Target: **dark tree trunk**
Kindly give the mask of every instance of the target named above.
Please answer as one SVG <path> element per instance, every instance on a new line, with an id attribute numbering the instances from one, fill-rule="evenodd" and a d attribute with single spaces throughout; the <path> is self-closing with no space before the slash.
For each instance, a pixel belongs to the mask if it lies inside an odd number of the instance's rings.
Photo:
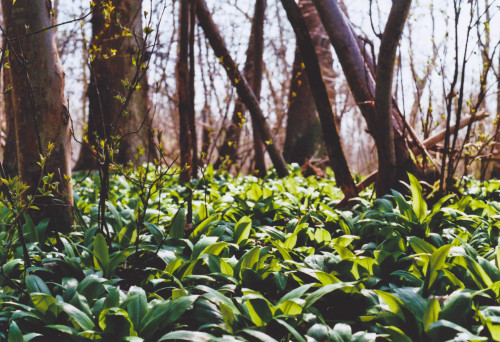
<path id="1" fill-rule="evenodd" d="M 34 205 L 41 209 L 29 211 L 36 223 L 44 218 L 50 218 L 50 226 L 54 231 L 67 232 L 73 228 L 73 204 L 72 187 L 68 180 L 70 176 L 70 161 L 71 147 L 68 110 L 65 106 L 64 91 L 64 73 L 56 50 L 55 29 L 40 31 L 55 24 L 51 15 L 50 2 L 45 0 L 18 0 L 12 9 L 12 1 L 2 0 L 3 12 L 7 22 L 11 23 L 9 30 L 9 61 L 11 73 L 12 99 L 16 135 L 19 173 L 21 180 L 30 187 L 24 195 L 26 201 L 30 195 L 34 198 Z M 41 185 L 42 177 L 53 173 L 52 182 L 59 182 L 52 196 L 40 196 L 38 189 Z M 41 162 L 40 155 L 44 156 L 45 162 L 43 170 L 37 162 Z M 8 20 L 10 13 L 12 20 Z M 32 34 L 28 32 L 40 32 Z"/>
<path id="2" fill-rule="evenodd" d="M 392 121 L 392 93 L 393 73 L 398 45 L 401 37 L 411 4 L 411 0 L 394 0 L 386 26 L 383 34 L 378 56 L 378 61 L 376 72 L 375 108 L 378 126 L 377 133 L 379 136 L 377 145 L 379 178 L 378 179 L 376 191 L 378 196 L 390 193 L 391 189 L 394 185 L 394 181 L 396 176 L 396 160 L 394 140 L 394 133 Z"/>
<path id="3" fill-rule="evenodd" d="M 86 143 L 82 145 L 81 151 L 74 169 L 96 169 L 98 161 L 96 157 L 100 148 L 99 142 L 105 140 L 109 143 L 115 139 L 119 139 L 118 153 L 113 156 L 113 161 L 122 164 L 130 163 L 137 165 L 152 159 L 156 154 L 151 131 L 151 118 L 149 112 L 148 85 L 146 76 L 147 52 L 144 47 L 142 20 L 142 0 L 111 0 L 110 4 L 116 8 L 107 16 L 103 6 L 104 0 L 96 1 L 92 19 L 92 29 L 90 73 L 90 82 L 88 90 L 89 102 L 89 117 L 86 135 Z"/>
<path id="4" fill-rule="evenodd" d="M 300 9 L 294 0 L 282 0 L 282 3 L 287 13 L 289 19 L 296 34 L 298 44 L 311 90 L 320 119 L 323 136 L 331 164 L 334 171 L 337 184 L 342 190 L 346 198 L 349 199 L 357 196 L 357 190 L 342 149 L 340 139 L 334 119 L 334 114 L 328 97 L 328 93 L 322 78 L 319 63 L 316 54 L 314 44 L 309 34 L 308 28 L 302 16 Z"/>
<path id="5" fill-rule="evenodd" d="M 198 144 L 196 128 L 195 97 L 195 90 L 194 86 L 195 80 L 195 64 L 194 45 L 196 17 L 195 4 L 194 0 L 189 0 L 189 81 L 188 79 L 189 87 L 189 109 L 188 113 L 189 121 L 189 127 L 191 140 L 192 156 L 192 167 L 191 178 L 197 178 L 197 173 L 199 166 Z"/>
<path id="6" fill-rule="evenodd" d="M 189 180 L 193 173 L 193 140 L 191 136 L 192 133 L 190 125 L 191 117 L 194 113 L 192 109 L 192 99 L 190 79 L 189 53 L 190 37 L 190 0 L 180 0 L 180 17 L 179 38 L 178 59 L 176 68 L 177 80 L 178 106 L 180 129 L 180 161 L 181 165 L 180 182 L 185 182 Z"/>
<path id="7" fill-rule="evenodd" d="M 204 0 L 196 0 L 197 5 L 196 9 L 198 21 L 204 32 L 215 54 L 219 59 L 223 66 L 229 78 L 246 107 L 249 111 L 258 128 L 266 147 L 268 153 L 279 177 L 283 177 L 289 174 L 284 159 L 279 151 L 279 147 L 276 141 L 274 141 L 271 133 L 259 104 L 258 99 L 252 90 L 246 78 L 239 71 L 236 64 L 230 55 L 228 50 L 213 20 Z"/>
<path id="8" fill-rule="evenodd" d="M 320 122 L 315 109 L 314 99 L 313 99 L 308 80 L 303 67 L 303 63 L 298 46 L 296 48 L 292 72 L 292 79 L 289 97 L 289 105 L 287 117 L 286 137 L 284 147 L 284 157 L 287 162 L 295 162 L 302 165 L 306 160 L 316 156 L 321 158 L 324 154 L 323 142 L 321 138 L 321 129 Z M 325 84 L 327 87 L 331 104 L 335 109 L 335 88 L 334 81 L 335 73 L 333 70 L 333 58 L 330 49 L 330 43 L 327 35 L 322 25 L 317 12 L 311 0 L 299 0 L 298 4 L 300 8 L 309 31 L 310 36 L 313 41 Z"/>
<path id="9" fill-rule="evenodd" d="M 246 60 L 244 70 L 244 75 L 251 87 L 257 99 L 260 99 L 260 92 L 261 88 L 263 63 L 262 59 L 263 51 L 263 29 L 265 16 L 266 0 L 256 0 L 254 14 L 249 42 L 246 54 Z M 219 151 L 219 157 L 214 166 L 218 169 L 223 163 L 227 167 L 238 161 L 238 157 L 237 150 L 246 109 L 240 97 L 238 97 L 236 101 L 230 125 L 227 130 L 225 139 Z M 252 120 L 253 125 L 255 160 L 255 169 L 260 176 L 265 175 L 264 147 L 262 139 L 258 133 L 258 129 Z"/>

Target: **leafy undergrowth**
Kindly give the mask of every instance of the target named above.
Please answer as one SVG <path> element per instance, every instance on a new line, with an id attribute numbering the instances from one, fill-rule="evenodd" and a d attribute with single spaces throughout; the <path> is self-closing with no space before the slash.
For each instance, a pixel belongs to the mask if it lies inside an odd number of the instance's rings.
<path id="1" fill-rule="evenodd" d="M 301 177 L 297 171 L 281 181 L 271 175 L 265 180 L 214 173 L 209 167 L 201 180 L 192 182 L 188 188 L 178 185 L 176 177 L 166 176 L 159 182 L 150 185 L 148 193 L 128 176 L 112 176 L 106 218 L 107 230 L 98 230 L 99 181 L 83 175 L 76 178 L 75 201 L 78 210 L 79 228 L 71 234 L 52 236 L 50 222 L 43 221 L 36 226 L 28 220 L 23 227 L 33 266 L 24 269 L 22 249 L 7 207 L 0 207 L 2 248 L 0 254 L 0 339 L 11 341 L 78 341 L 97 340 L 156 341 L 179 340 L 204 341 L 422 341 L 467 341 L 500 340 L 500 251 L 498 247 L 500 222 L 499 182 L 481 183 L 467 181 L 468 195 L 444 197 L 431 208 L 426 204 L 417 181 L 412 176 L 407 197 L 398 193 L 372 201 L 368 196 L 358 199 L 350 212 L 331 209 L 343 197 L 332 181 Z M 193 225 L 186 225 L 187 203 L 192 192 Z"/>

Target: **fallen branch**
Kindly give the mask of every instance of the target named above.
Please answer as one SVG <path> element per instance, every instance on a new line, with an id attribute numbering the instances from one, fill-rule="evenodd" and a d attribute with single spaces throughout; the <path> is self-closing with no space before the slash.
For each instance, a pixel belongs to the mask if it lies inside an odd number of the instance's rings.
<path id="1" fill-rule="evenodd" d="M 445 138 L 446 130 L 443 130 L 423 141 L 423 145 L 426 150 L 436 145 Z M 478 113 L 474 116 L 470 116 L 462 120 L 459 125 L 459 130 L 467 126 L 472 122 L 480 121 L 484 119 L 490 115 L 483 111 Z M 378 171 L 374 171 L 358 184 L 357 183 L 357 188 L 358 192 L 359 192 L 365 189 L 371 184 L 376 181 L 378 175 Z M 421 150 L 418 146 L 412 147 L 412 151 L 416 156 L 421 154 Z M 450 127 L 450 131 L 455 130 L 455 125 Z"/>

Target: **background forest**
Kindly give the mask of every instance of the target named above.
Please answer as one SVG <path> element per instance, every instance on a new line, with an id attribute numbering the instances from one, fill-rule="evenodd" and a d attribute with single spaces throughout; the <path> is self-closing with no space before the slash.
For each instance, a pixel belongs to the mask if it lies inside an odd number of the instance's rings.
<path id="1" fill-rule="evenodd" d="M 500 0 L 396 0 L 392 1 L 292 0 L 178 0 L 98 0 L 92 1 L 2 0 L 0 177 L 0 340 L 17 341 L 85 340 L 326 341 L 500 340 L 499 308 L 500 270 L 499 226 L 500 170 Z"/>

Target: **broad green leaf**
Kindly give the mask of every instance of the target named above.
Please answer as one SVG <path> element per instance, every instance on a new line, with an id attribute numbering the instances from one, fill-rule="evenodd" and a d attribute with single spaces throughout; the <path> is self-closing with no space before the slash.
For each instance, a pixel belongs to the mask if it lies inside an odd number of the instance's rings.
<path id="1" fill-rule="evenodd" d="M 185 296 L 154 305 L 143 317 L 140 323 L 139 337 L 140 336 L 144 338 L 149 338 L 154 335 L 157 331 L 161 330 L 169 324 L 174 322 L 187 310 L 191 307 L 198 297 L 199 296 Z"/>
<path id="2" fill-rule="evenodd" d="M 250 217 L 246 216 L 244 216 L 237 222 L 234 229 L 234 233 L 233 240 L 238 245 L 249 237 L 251 231 L 252 221 Z"/>
<path id="3" fill-rule="evenodd" d="M 316 323 L 318 324 L 315 324 L 308 330 L 306 336 L 311 337 L 316 341 L 342 342 L 344 342 L 343 338 L 336 332 L 332 329 L 326 325 Z"/>
<path id="4" fill-rule="evenodd" d="M 375 290 L 375 292 L 379 295 L 382 300 L 382 301 L 386 303 L 389 309 L 389 311 L 395 314 L 404 320 L 404 314 L 403 310 L 404 304 L 401 300 L 392 294 L 381 290 Z"/>
<path id="5" fill-rule="evenodd" d="M 199 257 L 205 254 L 208 254 L 218 256 L 228 245 L 229 247 L 229 243 L 225 242 L 218 242 L 216 243 L 206 247 L 200 254 Z"/>
<path id="6" fill-rule="evenodd" d="M 422 189 L 420 184 L 417 178 L 412 175 L 413 174 L 407 173 L 410 181 L 410 188 L 412 196 L 412 207 L 415 214 L 419 220 L 420 223 L 424 222 L 427 212 L 427 204 L 424 199 L 422 195 Z"/>
<path id="7" fill-rule="evenodd" d="M 427 331 L 430 325 L 434 323 L 438 320 L 441 309 L 439 303 L 439 301 L 434 297 L 428 301 L 423 318 L 424 330 Z"/>
<path id="8" fill-rule="evenodd" d="M 70 304 L 62 302 L 55 303 L 69 316 L 71 320 L 77 324 L 81 329 L 86 330 L 91 330 L 94 328 L 94 324 L 92 320 L 82 311 L 78 309 L 74 306 Z"/>
<path id="9" fill-rule="evenodd" d="M 50 296 L 51 294 L 50 290 L 46 284 L 41 278 L 36 275 L 28 275 L 26 278 L 26 287 L 29 293 L 43 293 Z"/>
<path id="10" fill-rule="evenodd" d="M 142 318 L 146 313 L 148 308 L 147 303 L 147 297 L 146 293 L 143 288 L 135 286 L 131 286 L 128 292 L 127 297 L 127 302 L 126 307 L 129 317 L 133 324 L 136 331 L 139 331 L 141 327 L 140 324 Z"/>
<path id="11" fill-rule="evenodd" d="M 257 263 L 259 259 L 260 247 L 256 246 L 242 256 L 240 270 L 245 269 L 243 268 L 248 268 L 252 269 L 255 264 Z"/>
<path id="12" fill-rule="evenodd" d="M 291 234 L 291 235 L 287 237 L 283 245 L 284 245 L 284 247 L 290 250 L 292 250 L 295 246 L 297 242 L 297 234 Z"/>
<path id="13" fill-rule="evenodd" d="M 202 252 L 208 247 L 213 245 L 216 244 L 219 238 L 214 236 L 203 236 L 195 245 L 193 249 L 193 251 L 191 255 L 191 260 L 195 260 L 200 257 Z"/>
<path id="14" fill-rule="evenodd" d="M 422 239 L 417 237 L 413 236 L 409 238 L 409 243 L 410 245 L 416 253 L 423 253 L 432 254 L 436 249 L 434 246 Z"/>
<path id="15" fill-rule="evenodd" d="M 31 299 L 33 302 L 35 306 L 35 308 L 43 314 L 45 314 L 50 307 L 57 302 L 57 299 L 53 297 L 50 295 L 43 293 L 32 293 L 31 295 Z"/>
<path id="16" fill-rule="evenodd" d="M 107 244 L 105 239 L 103 235 L 99 233 L 95 236 L 94 243 L 93 251 L 94 253 L 94 263 L 95 267 L 104 271 L 109 264 L 109 253 Z"/>
<path id="17" fill-rule="evenodd" d="M 37 242 L 39 241 L 38 232 L 32 220 L 28 214 L 24 214 L 23 216 L 24 216 L 25 223 L 23 226 L 23 230 L 25 233 L 25 238 L 27 242 Z"/>
<path id="18" fill-rule="evenodd" d="M 180 238 L 180 239 L 184 237 L 184 231 L 186 220 L 186 209 L 183 207 L 178 210 L 176 214 L 175 214 L 170 227 L 169 236 L 173 238 Z"/>
<path id="19" fill-rule="evenodd" d="M 102 311 L 99 316 L 99 327 L 108 335 L 112 334 L 112 338 L 118 340 L 123 340 L 124 337 L 129 336 L 136 336 L 137 334 L 133 327 L 133 325 L 126 311 L 122 309 L 118 308 L 110 308 Z"/>
<path id="20" fill-rule="evenodd" d="M 123 226 L 123 224 L 121 216 L 118 212 L 115 207 L 111 202 L 107 201 L 106 200 L 106 205 L 108 209 L 111 214 L 111 216 L 116 223 L 118 225 L 115 227 L 115 231 L 120 231 Z"/>
<path id="21" fill-rule="evenodd" d="M 204 332 L 194 331 L 183 330 L 179 330 L 168 333 L 164 335 L 158 340 L 159 342 L 169 340 L 177 340 L 203 342 L 210 342 L 214 337 L 214 336 Z"/>
<path id="22" fill-rule="evenodd" d="M 220 259 L 220 272 L 227 275 L 232 276 L 234 275 L 233 269 L 227 262 L 222 259 Z"/>
<path id="23" fill-rule="evenodd" d="M 265 342 L 279 342 L 267 334 L 266 334 L 257 330 L 251 329 L 244 329 L 241 331 L 253 337 L 254 338 L 250 340 L 256 339 L 254 340 Z"/>
<path id="24" fill-rule="evenodd" d="M 285 260 L 292 260 L 292 259 L 288 251 L 283 247 L 283 243 L 279 241 L 273 241 L 272 244 L 276 247 L 283 258 Z"/>
<path id="25" fill-rule="evenodd" d="M 248 312 L 253 323 L 258 326 L 264 326 L 272 319 L 273 315 L 270 305 L 265 299 L 259 298 L 255 298 L 257 299 L 248 300 L 244 303 L 247 306 Z"/>
<path id="26" fill-rule="evenodd" d="M 432 253 L 429 262 L 429 266 L 427 270 L 426 280 L 427 284 L 427 290 L 432 286 L 438 275 L 438 272 L 444 267 L 446 259 L 450 250 L 452 246 L 449 244 L 441 247 Z M 427 278 L 429 279 L 427 282 Z"/>
<path id="27" fill-rule="evenodd" d="M 9 327 L 9 330 L 7 342 L 23 342 L 25 341 L 22 333 L 15 321 L 12 321 Z"/>
<path id="28" fill-rule="evenodd" d="M 294 300 L 286 300 L 282 302 L 276 307 L 278 308 L 284 313 L 282 314 L 293 316 L 300 315 L 302 312 L 302 306 Z M 300 301 L 303 302 L 303 300 Z"/>
<path id="29" fill-rule="evenodd" d="M 219 304 L 219 308 L 223 318 L 224 322 L 230 333 L 233 333 L 233 327 L 236 317 L 235 319 L 235 314 L 232 309 L 228 306 L 221 302 Z"/>
<path id="30" fill-rule="evenodd" d="M 290 300 L 298 299 L 302 297 L 314 284 L 310 283 L 312 284 L 306 284 L 292 290 L 285 295 L 279 300 L 278 305 L 285 301 Z"/>

